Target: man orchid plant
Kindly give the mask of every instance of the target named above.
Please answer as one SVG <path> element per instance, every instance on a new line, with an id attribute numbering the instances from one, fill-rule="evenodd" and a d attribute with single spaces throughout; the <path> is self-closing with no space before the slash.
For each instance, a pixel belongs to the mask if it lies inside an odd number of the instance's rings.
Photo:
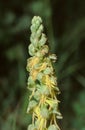
<path id="1" fill-rule="evenodd" d="M 53 63 L 54 62 L 56 61 L 56 55 L 54 54 L 49 55 L 49 48 L 47 44 L 46 46 L 47 40 L 46 36 L 43 32 L 44 29 L 42 23 L 42 19 L 38 16 L 34 16 L 32 20 L 31 31 L 31 35 L 30 40 L 31 44 L 29 46 L 29 53 L 31 57 L 27 59 L 27 70 L 29 73 L 27 88 L 30 90 L 31 94 L 29 98 L 29 102 L 27 110 L 27 113 L 31 113 L 32 115 L 32 125 L 31 123 L 28 127 L 28 130 L 60 130 L 60 129 L 57 123 L 57 119 L 61 119 L 62 118 L 61 114 L 58 109 L 59 100 L 57 99 L 56 95 L 60 93 L 59 89 L 57 86 L 57 80 L 54 72 Z"/>

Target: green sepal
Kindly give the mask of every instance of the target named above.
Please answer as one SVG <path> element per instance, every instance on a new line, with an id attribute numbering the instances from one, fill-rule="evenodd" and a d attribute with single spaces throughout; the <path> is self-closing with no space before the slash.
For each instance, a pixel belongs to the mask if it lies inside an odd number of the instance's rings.
<path id="1" fill-rule="evenodd" d="M 49 54 L 49 58 L 53 60 L 54 63 L 57 59 L 57 56 L 55 54 L 51 54 L 50 56 Z"/>
<path id="2" fill-rule="evenodd" d="M 41 17 L 37 16 L 34 16 L 32 20 L 32 24 L 36 23 L 36 21 L 39 21 L 39 24 L 43 23 L 42 22 L 42 21 Z"/>
<path id="3" fill-rule="evenodd" d="M 34 124 L 30 124 L 32 125 L 29 125 L 27 130 L 37 130 Z"/>
<path id="4" fill-rule="evenodd" d="M 49 67 L 48 67 L 44 70 L 44 74 L 52 74 L 53 72 L 51 68 Z"/>
<path id="5" fill-rule="evenodd" d="M 41 108 L 40 112 L 42 116 L 42 117 L 48 119 L 49 117 L 49 113 L 48 109 L 44 106 L 42 107 Z"/>
<path id="6" fill-rule="evenodd" d="M 35 49 L 32 43 L 31 45 L 30 43 L 29 48 L 29 54 L 32 56 L 36 55 L 35 54 Z"/>
<path id="7" fill-rule="evenodd" d="M 45 35 L 45 34 L 42 33 L 42 34 L 41 38 L 39 42 L 39 46 L 44 46 L 42 45 L 46 44 L 47 39 Z"/>
<path id="8" fill-rule="evenodd" d="M 37 79 L 41 81 L 42 77 L 43 77 L 43 73 L 41 71 L 39 74 L 38 72 Z"/>
<path id="9" fill-rule="evenodd" d="M 48 130 L 58 130 L 58 128 L 54 125 L 50 125 L 48 128 Z"/>
<path id="10" fill-rule="evenodd" d="M 29 76 L 28 80 L 27 85 L 33 87 L 35 84 L 34 79 L 33 81 L 32 76 Z"/>
<path id="11" fill-rule="evenodd" d="M 37 102 L 34 100 L 33 100 L 29 101 L 29 102 L 27 110 L 27 113 L 29 113 L 35 106 L 36 108 Z"/>
<path id="12" fill-rule="evenodd" d="M 35 91 L 34 97 L 38 102 L 40 99 L 40 95 L 39 91 Z"/>
<path id="13" fill-rule="evenodd" d="M 40 94 L 43 95 L 49 95 L 50 93 L 49 88 L 48 90 L 47 86 L 42 84 L 43 85 L 38 85 L 37 88 L 39 89 L 37 89 Z"/>

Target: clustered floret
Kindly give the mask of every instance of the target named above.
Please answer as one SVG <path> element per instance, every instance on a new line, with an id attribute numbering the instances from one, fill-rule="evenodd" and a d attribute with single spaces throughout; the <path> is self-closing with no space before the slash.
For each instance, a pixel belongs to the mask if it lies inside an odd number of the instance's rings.
<path id="1" fill-rule="evenodd" d="M 43 33 L 43 29 L 42 20 L 39 16 L 34 16 L 32 20 L 31 31 L 31 35 L 30 39 L 31 43 L 29 46 L 29 53 L 31 56 L 27 61 L 27 70 L 29 73 L 27 87 L 31 92 L 31 94 L 29 98 L 29 102 L 27 110 L 27 113 L 31 113 L 32 115 L 32 125 L 31 123 L 28 127 L 28 130 L 60 130 L 59 126 L 57 124 L 57 119 L 61 119 L 62 118 L 61 114 L 58 109 L 58 104 L 59 102 L 56 96 L 56 95 L 60 93 L 59 89 L 57 86 L 57 80 L 55 76 L 53 67 L 52 63 L 56 60 L 56 56 L 55 54 L 49 55 L 49 47 L 46 45 L 47 41 L 46 35 Z"/>

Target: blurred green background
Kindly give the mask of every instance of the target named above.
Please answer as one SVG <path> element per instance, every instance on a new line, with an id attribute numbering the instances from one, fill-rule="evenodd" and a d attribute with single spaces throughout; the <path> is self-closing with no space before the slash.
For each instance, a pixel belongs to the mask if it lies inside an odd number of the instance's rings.
<path id="1" fill-rule="evenodd" d="M 85 0 L 0 0 L 0 130 L 26 130 L 28 125 L 31 120 L 31 116 L 26 114 L 26 110 L 28 103 L 29 92 L 26 87 L 26 85 L 28 74 L 26 71 L 26 65 L 28 56 L 29 58 L 28 51 L 28 46 L 30 42 L 29 40 L 30 36 L 30 30 L 31 20 L 34 15 L 38 15 L 42 17 L 45 28 L 45 31 L 48 37 L 49 44 L 50 48 L 50 52 L 57 54 L 58 59 L 55 65 L 56 76 L 58 77 L 58 83 L 61 93 L 58 98 L 62 101 L 59 106 L 61 112 L 63 116 L 63 120 L 59 121 L 60 126 L 62 130 L 85 130 Z"/>

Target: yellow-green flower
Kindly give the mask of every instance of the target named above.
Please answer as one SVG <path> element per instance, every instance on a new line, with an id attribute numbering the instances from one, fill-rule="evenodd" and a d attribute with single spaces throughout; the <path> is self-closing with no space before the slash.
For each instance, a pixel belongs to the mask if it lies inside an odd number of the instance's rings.
<path id="1" fill-rule="evenodd" d="M 34 57 L 29 58 L 27 61 L 27 70 L 28 68 L 31 69 L 38 63 L 39 63 L 39 57 L 34 56 Z"/>
<path id="2" fill-rule="evenodd" d="M 31 56 L 27 61 L 27 71 L 29 72 L 28 83 L 27 82 L 28 87 L 27 87 L 31 92 L 31 94 L 29 98 L 29 102 L 27 110 L 27 113 L 31 113 L 32 115 L 32 124 L 29 125 L 28 130 L 60 130 L 60 128 L 58 126 L 56 118 L 58 119 L 62 118 L 62 117 L 58 109 L 58 104 L 59 102 L 56 96 L 58 93 L 59 95 L 59 88 L 57 87 L 57 83 L 52 64 L 56 59 L 56 58 L 55 54 L 53 54 L 49 55 L 49 47 L 46 45 L 47 41 L 46 35 L 43 32 L 44 28 L 42 24 L 42 19 L 38 16 L 34 16 L 32 20 L 31 31 L 31 35 L 30 39 L 31 43 L 29 46 L 29 53 Z"/>

